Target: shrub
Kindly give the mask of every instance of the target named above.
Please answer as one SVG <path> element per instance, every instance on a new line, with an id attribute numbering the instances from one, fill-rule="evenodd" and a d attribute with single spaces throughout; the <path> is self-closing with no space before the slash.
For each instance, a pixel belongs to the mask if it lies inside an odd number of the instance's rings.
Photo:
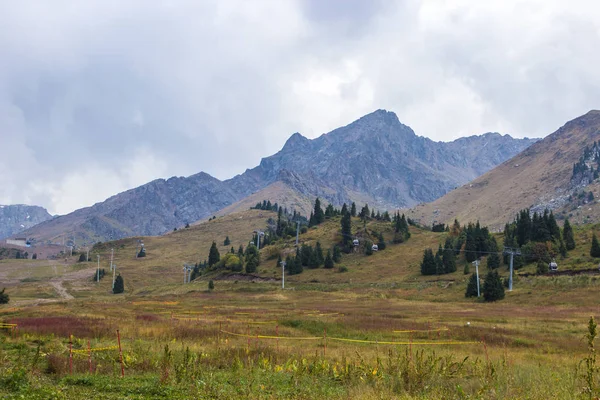
<path id="1" fill-rule="evenodd" d="M 0 290 L 0 304 L 6 304 L 8 303 L 10 299 L 9 300 L 9 295 L 5 293 L 5 288 L 3 288 L 1 292 Z"/>
<path id="2" fill-rule="evenodd" d="M 213 280 L 210 280 L 208 284 L 208 288 L 210 291 L 214 290 L 214 284 Z"/>
<path id="3" fill-rule="evenodd" d="M 504 287 L 501 279 L 496 271 L 490 271 L 486 276 L 483 287 L 483 294 L 485 301 L 490 302 L 500 300 L 505 297 Z"/>

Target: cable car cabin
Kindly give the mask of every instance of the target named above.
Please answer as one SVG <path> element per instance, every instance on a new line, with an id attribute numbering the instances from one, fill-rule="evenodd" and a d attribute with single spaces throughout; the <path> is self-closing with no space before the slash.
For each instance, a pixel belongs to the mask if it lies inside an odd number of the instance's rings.
<path id="1" fill-rule="evenodd" d="M 353 245 L 356 246 L 360 245 L 359 244 L 359 240 L 358 239 L 354 239 L 353 241 Z"/>
<path id="2" fill-rule="evenodd" d="M 558 266 L 556 262 L 553 259 L 549 264 L 549 271 L 552 272 L 556 271 L 558 270 Z"/>
<path id="3" fill-rule="evenodd" d="M 378 251 L 378 246 L 377 244 L 373 244 L 372 247 L 372 251 Z"/>

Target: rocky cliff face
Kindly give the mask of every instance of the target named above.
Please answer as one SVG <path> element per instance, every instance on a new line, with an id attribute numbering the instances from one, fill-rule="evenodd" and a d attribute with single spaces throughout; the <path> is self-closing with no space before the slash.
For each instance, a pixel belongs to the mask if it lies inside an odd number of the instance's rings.
<path id="1" fill-rule="evenodd" d="M 2 239 L 15 235 L 37 224 L 52 218 L 52 216 L 43 208 L 38 206 L 20 205 L 0 205 L 0 239 Z"/>
<path id="2" fill-rule="evenodd" d="M 367 203 L 381 210 L 410 206 L 422 202 L 428 202 L 473 179 L 528 147 L 535 140 L 514 138 L 493 133 L 460 139 L 449 143 L 437 142 L 418 136 L 407 126 L 401 123 L 393 112 L 379 110 L 311 141 L 298 133 L 292 134 L 280 152 L 261 160 L 260 165 L 226 181 L 220 181 L 202 172 L 186 178 L 159 179 L 112 197 L 103 202 L 36 227 L 28 234 L 49 240 L 60 231 L 75 230 L 80 241 L 113 239 L 134 235 L 156 235 L 209 216 L 227 206 L 263 189 L 276 182 L 282 182 L 304 196 L 318 196 L 334 204 L 355 201 L 359 204 Z"/>

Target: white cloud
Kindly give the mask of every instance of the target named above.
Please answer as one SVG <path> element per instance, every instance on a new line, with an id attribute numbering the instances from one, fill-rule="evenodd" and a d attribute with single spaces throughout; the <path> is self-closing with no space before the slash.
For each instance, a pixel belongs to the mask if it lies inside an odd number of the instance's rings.
<path id="1" fill-rule="evenodd" d="M 418 134 L 442 141 L 493 130 L 518 136 L 542 136 L 600 104 L 600 52 L 600 3 L 581 0 L 478 1 L 474 0 L 384 1 L 337 0 L 255 1 L 235 0 L 150 3 L 139 0 L 75 2 L 61 0 L 50 2 L 4 2 L 0 3 L 0 121 L 0 143 L 9 150 L 0 161 L 0 203 L 31 202 L 61 213 L 100 201 L 111 195 L 159 177 L 192 174 L 203 170 L 222 179 L 233 176 L 278 150 L 292 132 L 298 131 L 312 138 L 381 107 L 393 111 Z"/>

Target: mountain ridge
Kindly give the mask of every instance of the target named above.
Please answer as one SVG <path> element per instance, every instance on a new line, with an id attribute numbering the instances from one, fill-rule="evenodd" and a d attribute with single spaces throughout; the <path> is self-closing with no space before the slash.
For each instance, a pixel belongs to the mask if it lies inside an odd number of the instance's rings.
<path id="1" fill-rule="evenodd" d="M 356 201 L 360 204 L 367 202 L 374 208 L 387 209 L 411 206 L 424 201 L 431 201 L 459 185 L 472 179 L 535 142 L 533 139 L 515 139 L 506 135 L 474 135 L 467 139 L 448 142 L 436 142 L 417 135 L 409 126 L 402 124 L 393 112 L 378 109 L 349 124 L 310 140 L 297 132 L 290 136 L 280 151 L 262 159 L 257 166 L 229 179 L 222 181 L 203 172 L 186 177 L 174 177 L 156 180 L 110 197 L 106 200 L 28 230 L 26 234 L 45 240 L 52 240 L 67 231 L 80 242 L 114 239 L 134 235 L 157 235 L 210 216 L 278 182 L 283 182 L 286 192 L 290 189 L 298 193 L 290 198 L 307 198 L 319 196 L 325 201 L 340 205 L 344 202 Z M 489 154 L 475 162 L 472 155 L 484 148 Z"/>

